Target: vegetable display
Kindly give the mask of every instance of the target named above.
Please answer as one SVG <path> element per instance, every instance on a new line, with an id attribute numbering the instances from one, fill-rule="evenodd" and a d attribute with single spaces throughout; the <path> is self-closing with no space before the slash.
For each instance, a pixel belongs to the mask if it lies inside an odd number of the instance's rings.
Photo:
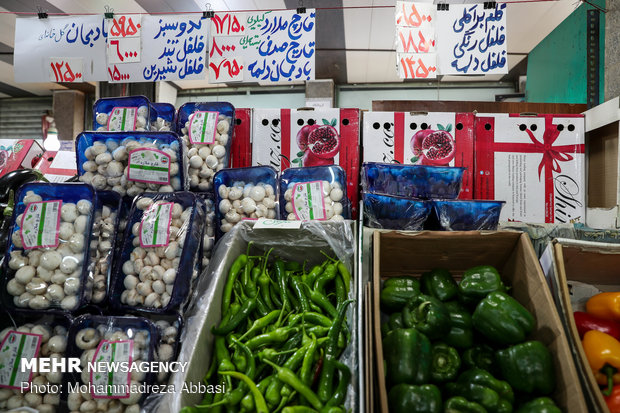
<path id="1" fill-rule="evenodd" d="M 183 408 L 182 413 L 215 412 L 344 412 L 346 398 L 352 374 L 349 366 L 343 363 L 341 356 L 351 340 L 351 333 L 346 322 L 346 313 L 353 301 L 348 299 L 351 282 L 351 275 L 343 262 L 329 257 L 321 264 L 310 268 L 305 264 L 276 258 L 270 249 L 263 256 L 250 255 L 251 243 L 246 254 L 237 257 L 230 268 L 222 295 L 222 321 L 211 329 L 215 337 L 212 363 L 203 381 L 208 384 L 224 384 L 226 393 L 206 394 L 199 405 Z"/>
<path id="2" fill-rule="evenodd" d="M 552 356 L 548 348 L 541 342 L 529 338 L 536 325 L 535 317 L 522 305 L 507 293 L 510 289 L 505 286 L 499 273 L 494 267 L 487 265 L 466 269 L 459 284 L 446 269 L 434 269 L 418 278 L 402 276 L 386 279 L 380 295 L 383 351 L 389 412 L 461 413 L 557 412 L 561 411 L 549 397 L 555 389 L 556 379 Z"/>

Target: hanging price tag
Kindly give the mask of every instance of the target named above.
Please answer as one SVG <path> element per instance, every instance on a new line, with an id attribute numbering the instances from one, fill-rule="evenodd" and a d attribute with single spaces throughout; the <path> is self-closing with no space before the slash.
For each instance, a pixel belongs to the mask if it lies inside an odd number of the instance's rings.
<path id="1" fill-rule="evenodd" d="M 83 82 L 83 58 L 71 58 L 53 57 L 49 59 L 49 80 L 52 82 L 61 82 L 74 83 Z"/>

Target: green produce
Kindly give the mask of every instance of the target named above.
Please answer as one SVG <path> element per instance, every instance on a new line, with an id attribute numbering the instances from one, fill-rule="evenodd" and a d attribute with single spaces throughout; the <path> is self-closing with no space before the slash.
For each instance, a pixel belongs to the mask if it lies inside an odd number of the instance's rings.
<path id="1" fill-rule="evenodd" d="M 495 352 L 489 345 L 481 344 L 470 348 L 464 351 L 461 357 L 462 365 L 468 369 L 475 367 L 494 373 L 498 370 L 496 365 Z"/>
<path id="2" fill-rule="evenodd" d="M 458 285 L 450 273 L 450 272 L 444 269 L 436 269 L 423 274 L 420 279 L 421 289 L 423 293 L 434 297 L 444 302 L 456 298 L 458 294 Z"/>
<path id="3" fill-rule="evenodd" d="M 421 385 L 399 384 L 390 389 L 388 393 L 388 404 L 390 413 L 441 413 L 442 399 L 440 391 L 436 386 L 431 384 Z"/>
<path id="4" fill-rule="evenodd" d="M 496 343 L 506 345 L 515 344 L 524 341 L 528 335 L 532 332 L 535 326 L 535 320 L 532 314 L 516 300 L 505 293 L 501 292 L 492 292 L 485 297 L 478 305 L 475 310 L 472 317 L 474 328 L 488 339 Z"/>
<path id="5" fill-rule="evenodd" d="M 484 298 L 489 293 L 498 291 L 505 293 L 506 289 L 497 270 L 493 266 L 484 265 L 471 268 L 464 272 L 462 279 L 458 286 L 459 295 L 464 302 L 468 304 L 475 304 Z"/>
<path id="6" fill-rule="evenodd" d="M 402 310 L 402 317 L 403 323 L 406 328 L 415 328 L 432 340 L 440 338 L 449 332 L 451 327 L 450 315 L 447 309 L 442 302 L 435 298 L 427 295 L 420 295 L 410 299 Z"/>
<path id="7" fill-rule="evenodd" d="M 478 403 L 469 401 L 463 397 L 458 396 L 449 398 L 445 403 L 444 408 L 444 413 L 487 413 L 487 410 L 483 406 Z"/>
<path id="8" fill-rule="evenodd" d="M 431 343 L 426 336 L 415 329 L 396 329 L 389 332 L 383 341 L 383 350 L 385 361 L 386 372 L 388 383 L 392 385 L 403 383 L 412 384 L 424 384 L 430 382 L 430 377 L 432 357 Z"/>
<path id="9" fill-rule="evenodd" d="M 553 400 L 547 397 L 541 397 L 532 400 L 522 405 L 515 413 L 562 413 L 561 409 L 557 407 Z"/>
<path id="10" fill-rule="evenodd" d="M 489 372 L 475 368 L 462 373 L 459 377 L 456 383 L 450 383 L 447 385 L 448 393 L 452 396 L 459 396 L 482 405 L 489 413 L 510 413 L 512 410 L 512 404 L 514 401 L 514 394 L 510 386 L 507 382 L 494 378 Z"/>
<path id="11" fill-rule="evenodd" d="M 543 395 L 551 394 L 555 388 L 555 373 L 551 354 L 547 347 L 539 341 L 528 341 L 497 352 L 496 358 L 503 376 L 514 389 L 522 392 Z"/>
<path id="12" fill-rule="evenodd" d="M 404 307 L 408 300 L 415 297 L 420 294 L 420 283 L 417 279 L 410 277 L 396 277 L 387 279 L 384 283 L 383 288 L 380 294 L 380 301 L 382 309 L 388 312 L 400 311 Z"/>
<path id="13" fill-rule="evenodd" d="M 451 329 L 442 340 L 451 346 L 461 349 L 469 348 L 473 346 L 474 338 L 472 319 L 469 311 L 457 301 L 451 301 L 443 303 L 449 313 Z"/>
<path id="14" fill-rule="evenodd" d="M 433 346 L 432 351 L 431 378 L 433 383 L 441 383 L 450 381 L 455 379 L 459 371 L 461 363 L 458 351 L 454 348 L 442 343 L 438 343 Z"/>

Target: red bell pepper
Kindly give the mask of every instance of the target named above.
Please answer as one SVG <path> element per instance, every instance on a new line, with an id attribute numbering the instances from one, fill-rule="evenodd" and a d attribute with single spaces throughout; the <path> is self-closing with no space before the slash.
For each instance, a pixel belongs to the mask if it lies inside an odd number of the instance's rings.
<path id="1" fill-rule="evenodd" d="M 610 412 L 611 413 L 620 413 L 620 386 L 614 386 L 612 392 L 610 396 L 604 396 L 605 401 Z"/>
<path id="2" fill-rule="evenodd" d="M 574 312 L 574 318 L 580 338 L 583 338 L 586 332 L 592 330 L 596 330 L 610 335 L 620 341 L 620 324 L 614 321 L 605 320 L 585 312 Z"/>

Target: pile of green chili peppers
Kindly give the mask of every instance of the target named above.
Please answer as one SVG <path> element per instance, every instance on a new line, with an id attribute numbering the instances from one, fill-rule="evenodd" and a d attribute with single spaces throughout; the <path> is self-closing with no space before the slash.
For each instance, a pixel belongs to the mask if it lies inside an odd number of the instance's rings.
<path id="1" fill-rule="evenodd" d="M 250 245 L 247 253 L 239 256 L 231 266 L 222 296 L 222 322 L 212 329 L 215 339 L 212 364 L 204 379 L 206 385 L 219 385 L 225 388 L 225 393 L 207 394 L 199 405 L 184 408 L 181 413 L 226 412 L 340 413 L 345 411 L 344 403 L 351 378 L 351 370 L 338 359 L 350 341 L 350 334 L 345 321 L 346 310 L 353 301 L 348 299 L 351 281 L 351 276 L 344 263 L 328 256 L 322 264 L 306 269 L 305 265 L 271 256 L 271 250 L 260 256 L 249 256 Z"/>

